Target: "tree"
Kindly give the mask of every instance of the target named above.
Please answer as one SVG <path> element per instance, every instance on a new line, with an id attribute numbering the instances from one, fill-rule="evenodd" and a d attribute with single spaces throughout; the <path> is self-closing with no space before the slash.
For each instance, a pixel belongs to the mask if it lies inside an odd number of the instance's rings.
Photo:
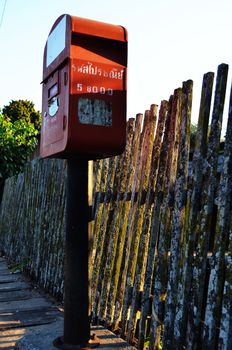
<path id="1" fill-rule="evenodd" d="M 3 115 L 9 117 L 12 122 L 14 122 L 20 119 L 21 119 L 25 120 L 28 124 L 32 123 L 38 131 L 40 129 L 41 125 L 41 113 L 35 110 L 35 107 L 33 102 L 26 100 L 12 100 L 9 104 L 9 105 L 4 106 L 2 111 Z"/>
<path id="2" fill-rule="evenodd" d="M 38 136 L 40 129 L 41 117 L 40 113 L 35 111 L 34 105 L 32 102 L 19 100 L 20 101 L 11 101 L 8 106 L 4 106 L 3 111 L 0 115 L 0 196 L 5 179 L 9 177 L 17 174 L 23 170 L 23 168 L 29 157 L 36 147 L 38 143 Z"/>

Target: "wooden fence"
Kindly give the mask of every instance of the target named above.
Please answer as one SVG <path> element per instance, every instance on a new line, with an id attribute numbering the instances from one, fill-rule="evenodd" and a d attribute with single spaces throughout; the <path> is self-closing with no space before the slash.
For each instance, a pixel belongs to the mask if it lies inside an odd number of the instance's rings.
<path id="1" fill-rule="evenodd" d="M 150 110 L 146 111 L 142 129 L 142 115 L 137 115 L 136 120 L 131 119 L 128 123 L 128 139 L 126 151 L 122 156 L 104 160 L 96 164 L 94 240 L 93 252 L 92 285 L 93 319 L 117 331 L 131 343 L 137 339 L 139 349 L 143 349 L 145 343 L 149 345 L 150 349 L 162 347 L 166 349 L 232 349 L 232 344 L 230 335 L 232 316 L 231 243 L 229 239 L 231 227 L 231 188 L 232 106 L 230 101 L 229 117 L 224 150 L 224 161 L 220 176 L 218 169 L 221 127 L 227 80 L 228 66 L 222 63 L 218 68 L 212 115 L 211 127 L 208 128 L 213 87 L 214 73 L 204 74 L 199 119 L 192 161 L 189 160 L 190 148 L 190 126 L 192 95 L 192 81 L 184 82 L 182 88 L 175 90 L 169 101 L 162 101 L 159 111 L 156 105 L 152 105 Z"/>
<path id="2" fill-rule="evenodd" d="M 190 153 L 190 130 L 193 81 L 184 82 L 182 88 L 176 89 L 168 101 L 162 101 L 159 110 L 157 105 L 153 105 L 144 115 L 138 114 L 135 119 L 129 119 L 127 126 L 127 144 L 125 152 L 121 156 L 94 162 L 93 235 L 90 278 L 93 323 L 102 323 L 142 350 L 145 346 L 151 349 L 232 349 L 232 251 L 231 193 L 232 182 L 232 96 L 230 99 L 226 137 L 223 150 L 220 149 L 220 138 L 228 72 L 228 66 L 224 63 L 218 67 L 214 95 L 212 104 L 214 73 L 204 74 L 198 124 L 194 148 Z M 35 277 L 53 294 L 62 294 L 63 236 L 64 219 L 63 210 L 65 204 L 64 186 L 65 162 L 45 161 L 58 172 L 53 180 L 50 171 L 41 171 L 39 176 L 32 177 L 33 186 L 24 180 L 24 193 L 17 183 L 21 177 L 7 180 L 0 216 L 0 242 L 7 254 L 13 256 L 16 249 L 18 256 L 29 256 L 27 266 Z M 24 209 L 18 208 L 17 218 L 13 213 L 16 230 L 9 215 L 13 197 Z M 29 188 L 32 192 L 29 200 L 24 199 Z M 49 204 L 52 208 L 48 216 L 46 209 Z M 212 114 L 210 128 L 209 121 L 211 108 Z M 58 208 L 59 216 L 54 209 Z"/>

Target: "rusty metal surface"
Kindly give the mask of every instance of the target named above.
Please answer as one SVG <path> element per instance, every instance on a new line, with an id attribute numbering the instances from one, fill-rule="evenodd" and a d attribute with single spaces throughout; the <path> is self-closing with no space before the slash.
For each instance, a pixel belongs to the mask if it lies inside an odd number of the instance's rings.
<path id="1" fill-rule="evenodd" d="M 90 338 L 89 342 L 85 344 L 79 345 L 72 345 L 65 343 L 64 338 L 65 337 L 58 337 L 58 338 L 54 340 L 53 344 L 56 348 L 64 350 L 80 350 L 80 349 L 84 350 L 89 350 L 98 347 L 100 344 L 100 340 L 97 336 L 96 338 L 95 332 Z"/>

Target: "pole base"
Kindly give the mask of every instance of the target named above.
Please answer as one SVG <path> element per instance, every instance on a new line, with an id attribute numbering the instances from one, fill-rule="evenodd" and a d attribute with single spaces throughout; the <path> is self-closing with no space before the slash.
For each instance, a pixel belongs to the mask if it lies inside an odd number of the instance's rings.
<path id="1" fill-rule="evenodd" d="M 69 344 L 64 342 L 64 337 L 60 337 L 56 338 L 53 342 L 53 345 L 59 349 L 68 350 L 88 350 L 96 347 L 99 346 L 100 342 L 99 337 L 98 339 L 94 333 L 93 336 L 92 334 L 89 341 L 87 344 L 75 345 Z"/>

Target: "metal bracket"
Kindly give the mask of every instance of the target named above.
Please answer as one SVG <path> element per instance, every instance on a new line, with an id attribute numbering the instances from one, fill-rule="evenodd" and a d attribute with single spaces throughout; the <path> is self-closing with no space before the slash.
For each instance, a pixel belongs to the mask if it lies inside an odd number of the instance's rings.
<path id="1" fill-rule="evenodd" d="M 92 334 L 88 343 L 87 344 L 75 345 L 68 344 L 64 342 L 64 337 L 59 337 L 53 341 L 53 345 L 59 349 L 68 350 L 88 350 L 96 347 L 100 345 L 100 339 L 95 336 L 97 335 L 93 334 Z"/>

